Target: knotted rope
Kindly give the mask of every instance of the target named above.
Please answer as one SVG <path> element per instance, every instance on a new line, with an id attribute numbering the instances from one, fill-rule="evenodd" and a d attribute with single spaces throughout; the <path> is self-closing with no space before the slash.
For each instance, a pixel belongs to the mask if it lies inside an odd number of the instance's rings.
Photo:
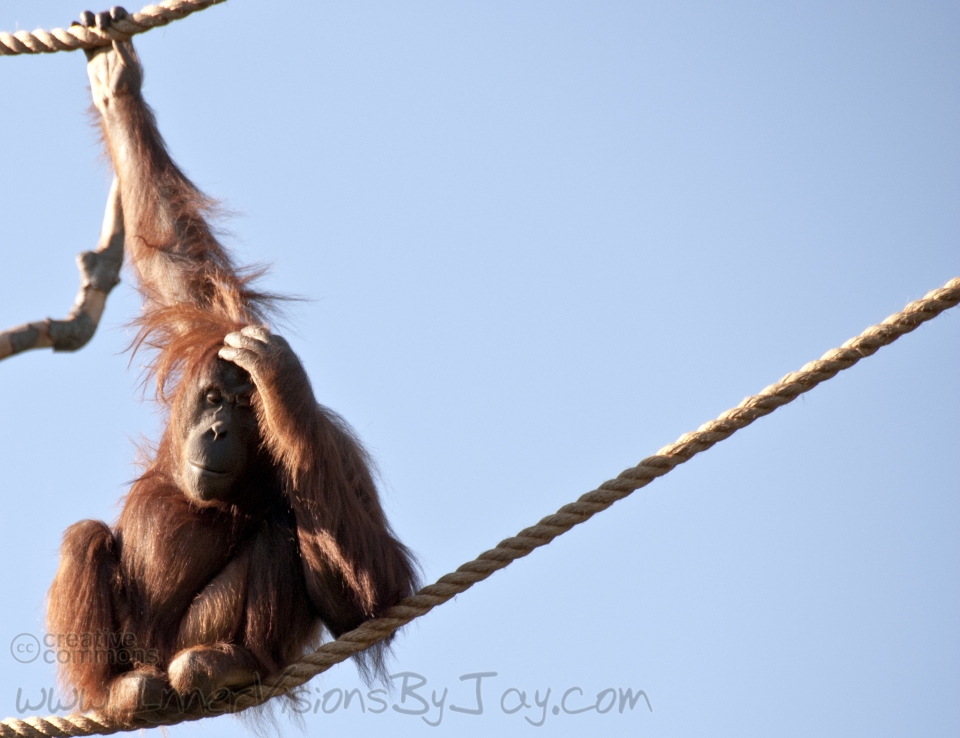
<path id="1" fill-rule="evenodd" d="M 467 563 L 384 612 L 383 616 L 372 620 L 326 644 L 262 684 L 208 704 L 205 709 L 196 704 L 186 711 L 175 710 L 123 725 L 96 713 L 20 720 L 11 718 L 0 722 L 0 738 L 105 735 L 127 730 L 174 724 L 229 712 L 238 712 L 293 690 L 336 664 L 386 638 L 402 626 L 423 615 L 535 549 L 542 546 L 703 451 L 853 365 L 960 302 L 960 276 L 909 305 L 897 313 L 775 383 L 649 457 L 552 514 Z"/>
<path id="2" fill-rule="evenodd" d="M 113 40 L 122 40 L 183 18 L 193 13 L 226 1 L 222 0 L 164 0 L 157 5 L 150 5 L 124 19 L 115 21 L 107 31 L 76 25 L 66 29 L 56 28 L 50 31 L 39 29 L 33 32 L 21 31 L 11 34 L 0 31 L 0 56 L 48 53 L 89 49 L 110 45 Z"/>

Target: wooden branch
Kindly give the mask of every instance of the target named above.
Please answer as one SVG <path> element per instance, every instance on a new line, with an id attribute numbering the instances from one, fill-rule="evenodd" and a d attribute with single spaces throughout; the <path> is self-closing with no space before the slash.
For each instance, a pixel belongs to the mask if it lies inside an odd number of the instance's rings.
<path id="1" fill-rule="evenodd" d="M 0 333 L 0 360 L 31 349 L 52 347 L 56 351 L 76 351 L 88 343 L 95 333 L 104 310 L 108 294 L 119 281 L 119 273 L 122 265 L 124 248 L 124 232 L 122 208 L 118 184 L 115 177 L 108 198 L 100 239 L 96 250 L 78 254 L 77 262 L 81 277 L 81 285 L 74 304 L 65 320 L 48 319 L 19 326 Z"/>

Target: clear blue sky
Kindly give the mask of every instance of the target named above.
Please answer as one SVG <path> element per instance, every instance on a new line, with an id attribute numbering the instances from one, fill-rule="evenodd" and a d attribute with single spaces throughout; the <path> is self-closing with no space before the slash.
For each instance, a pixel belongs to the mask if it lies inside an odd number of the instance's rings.
<path id="1" fill-rule="evenodd" d="M 147 73 L 146 92 L 176 159 L 199 185 L 233 209 L 230 242 L 241 260 L 273 262 L 268 287 L 304 296 L 285 331 L 307 366 L 320 400 L 347 416 L 380 463 L 388 512 L 399 534 L 417 553 L 430 582 L 960 273 L 960 5 L 946 2 L 617 2 L 349 3 L 231 0 L 137 40 Z M 305 716 L 308 734 L 639 736 L 957 736 L 960 728 L 960 312 L 953 310 L 420 620 L 398 638 L 392 670 L 425 676 L 424 694 L 449 692 L 440 725 L 370 703 Z M 157 420 L 123 351 L 138 305 L 128 279 L 112 296 L 99 334 L 75 356 L 36 352 L 0 363 L 0 592 L 0 713 L 18 716 L 17 694 L 35 704 L 55 680 L 52 666 L 15 662 L 6 645 L 21 633 L 39 635 L 62 530 L 79 518 L 113 519 L 131 477 L 135 440 L 156 435 Z M 1 58 L 0 326 L 66 314 L 77 288 L 74 254 L 96 243 L 109 181 L 86 110 L 89 102 L 82 54 Z M 64 26 L 83 9 L 75 0 L 3 0 L 0 29 Z M 553 714 L 565 691 L 569 708 L 590 705 L 604 689 L 644 689 L 654 709 Z M 338 690 L 362 687 L 352 666 L 343 664 L 312 682 L 308 695 L 334 708 Z M 230 717 L 170 729 L 170 736 L 233 736 L 247 729 Z M 449 705 L 471 707 L 475 672 L 498 672 L 483 681 L 484 714 L 457 713 Z M 294 722 L 280 715 L 280 732 L 297 734 Z M 550 689 L 545 722 L 536 704 Z"/>

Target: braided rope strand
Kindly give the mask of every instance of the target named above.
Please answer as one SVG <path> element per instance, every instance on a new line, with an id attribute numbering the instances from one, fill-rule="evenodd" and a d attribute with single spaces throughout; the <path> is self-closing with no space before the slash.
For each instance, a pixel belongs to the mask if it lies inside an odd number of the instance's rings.
<path id="1" fill-rule="evenodd" d="M 169 712 L 151 719 L 121 725 L 98 713 L 21 720 L 12 718 L 0 721 L 0 738 L 104 735 L 129 730 L 175 724 L 217 714 L 241 711 L 287 693 L 349 657 L 392 635 L 395 631 L 505 567 L 542 546 L 702 452 L 853 365 L 960 302 L 960 276 L 911 303 L 902 310 L 770 386 L 645 459 L 528 528 L 511 537 L 384 612 L 382 616 L 369 621 L 321 647 L 256 688 L 244 690 L 224 701 L 209 705 L 206 713 L 197 707 L 187 712 Z"/>
<path id="2" fill-rule="evenodd" d="M 150 5 L 124 19 L 115 21 L 107 31 L 75 25 L 66 29 L 56 28 L 49 31 L 39 29 L 33 32 L 21 31 L 11 34 L 0 31 L 0 56 L 49 53 L 82 49 L 92 49 L 109 45 L 115 40 L 122 40 L 182 18 L 227 0 L 164 0 L 156 5 Z"/>

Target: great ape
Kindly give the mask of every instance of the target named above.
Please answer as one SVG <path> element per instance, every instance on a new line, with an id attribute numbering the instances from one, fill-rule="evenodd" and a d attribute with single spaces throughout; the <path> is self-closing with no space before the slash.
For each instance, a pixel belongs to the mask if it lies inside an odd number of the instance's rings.
<path id="1" fill-rule="evenodd" d="M 90 520 L 75 524 L 65 532 L 60 565 L 49 595 L 48 630 L 68 652 L 61 673 L 67 685 L 78 690 L 85 708 L 98 707 L 123 720 L 175 697 L 242 687 L 284 667 L 316 641 L 322 626 L 336 637 L 415 591 L 416 574 L 409 552 L 394 537 L 382 511 L 367 455 L 339 416 L 317 404 L 302 365 L 285 340 L 262 327 L 271 297 L 253 289 L 250 274 L 237 269 L 204 218 L 212 203 L 184 176 L 170 157 L 141 93 L 142 68 L 129 41 L 88 53 L 88 69 L 94 105 L 100 114 L 105 142 L 118 180 L 128 248 L 144 299 L 138 342 L 155 350 L 152 368 L 170 417 L 155 453 L 129 491 L 115 528 Z M 81 23 L 106 27 L 126 12 L 116 7 L 106 14 L 83 13 Z M 381 652 L 370 656 L 375 668 Z"/>

